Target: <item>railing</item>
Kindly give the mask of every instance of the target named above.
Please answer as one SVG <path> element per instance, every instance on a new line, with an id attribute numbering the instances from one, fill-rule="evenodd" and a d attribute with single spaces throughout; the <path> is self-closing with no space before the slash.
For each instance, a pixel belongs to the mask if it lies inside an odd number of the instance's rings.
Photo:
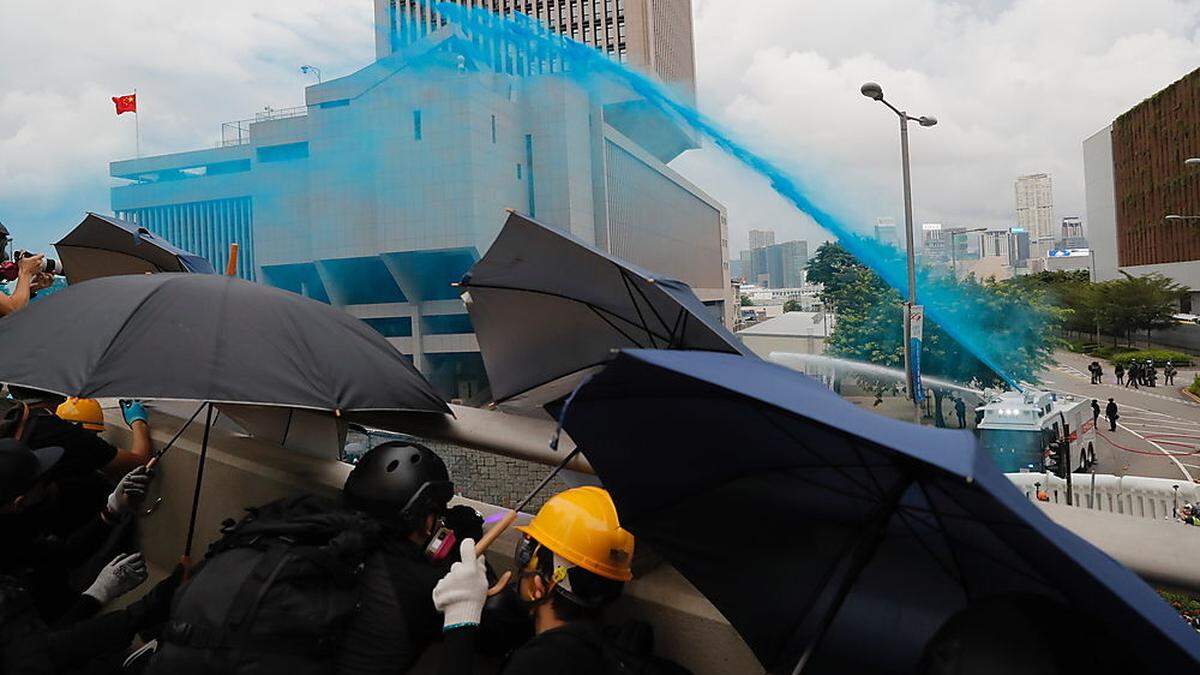
<path id="1" fill-rule="evenodd" d="M 1102 474 L 1072 474 L 1072 502 L 1075 507 L 1159 520 L 1174 518 L 1175 509 L 1182 504 L 1200 502 L 1200 485 L 1181 480 Z M 1005 475 L 1032 500 L 1037 498 L 1037 490 L 1045 491 L 1048 501 L 1065 505 L 1067 493 L 1066 481 L 1053 475 L 1038 473 L 1011 473 Z"/>
<path id="2" fill-rule="evenodd" d="M 253 118 L 221 123 L 221 136 L 220 147 L 235 146 L 250 143 L 250 129 L 252 124 L 266 121 L 299 117 L 307 115 L 307 105 L 278 109 L 267 107 L 262 111 L 256 113 Z"/>

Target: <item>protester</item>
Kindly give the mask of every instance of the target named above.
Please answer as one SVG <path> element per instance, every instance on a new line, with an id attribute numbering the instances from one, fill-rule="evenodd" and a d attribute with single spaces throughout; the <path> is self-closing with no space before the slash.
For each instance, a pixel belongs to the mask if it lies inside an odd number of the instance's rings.
<path id="1" fill-rule="evenodd" d="M 45 255 L 38 254 L 24 257 L 15 262 L 17 269 L 17 276 L 10 294 L 0 293 L 0 317 L 6 316 L 22 309 L 27 305 L 34 292 L 50 285 L 52 278 L 47 280 L 46 275 L 40 274 Z M 0 260 L 8 260 L 10 256 L 9 248 L 12 241 L 8 230 L 0 223 Z"/>
<path id="2" fill-rule="evenodd" d="M 1113 398 L 1109 398 L 1105 409 L 1105 413 L 1110 425 L 1110 431 L 1113 432 L 1117 431 L 1117 421 L 1119 417 L 1118 407 Z"/>
<path id="3" fill-rule="evenodd" d="M 242 674 L 401 673 L 409 670 L 431 642 L 441 638 L 441 618 L 432 601 L 432 591 L 457 554 L 456 541 L 481 534 L 483 519 L 466 505 L 447 509 L 454 488 L 445 465 L 435 453 L 416 443 L 388 442 L 363 454 L 346 480 L 340 505 L 305 494 L 253 509 L 252 515 L 228 527 L 175 598 L 171 619 L 146 672 L 176 674 L 237 672 Z M 255 607 L 245 606 L 240 598 L 264 597 Z M 280 570 L 268 576 L 255 571 L 260 567 Z"/>
<path id="4" fill-rule="evenodd" d="M 151 475 L 143 466 L 129 473 L 109 496 L 103 509 L 94 514 L 90 521 L 67 536 L 56 536 L 47 530 L 46 512 L 54 510 L 60 495 L 54 475 L 66 454 L 62 448 L 45 448 L 33 454 L 38 457 L 52 456 L 54 471 L 41 470 L 32 481 L 20 473 L 28 470 L 31 449 L 15 439 L 0 439 L 0 471 L 16 476 L 11 485 L 3 489 L 3 499 L 0 503 L 0 523 L 4 544 L 0 549 L 0 568 L 28 570 L 26 578 L 37 611 L 47 623 L 65 625 L 93 615 L 104 605 L 131 590 L 145 580 L 147 572 L 140 554 L 121 554 L 101 568 L 98 575 L 81 595 L 71 583 L 72 573 L 100 553 L 112 534 L 131 517 L 133 507 L 145 493 Z"/>
<path id="5" fill-rule="evenodd" d="M 966 405 L 964 401 L 961 397 L 956 397 L 954 404 L 954 408 L 960 429 L 966 427 Z"/>
<path id="6" fill-rule="evenodd" d="M 1124 385 L 1124 381 L 1125 369 L 1123 365 L 1119 362 L 1114 365 L 1114 373 L 1116 380 L 1117 386 Z"/>
<path id="7" fill-rule="evenodd" d="M 687 672 L 680 667 L 647 652 L 637 653 L 623 649 L 600 624 L 604 608 L 620 596 L 625 582 L 633 577 L 630 566 L 634 545 L 633 535 L 621 528 L 614 504 L 606 491 L 596 487 L 579 487 L 562 492 L 548 500 L 528 526 L 516 528 L 523 533 L 515 554 L 516 591 L 533 618 L 535 636 L 514 651 L 501 670 L 502 675 L 597 675 L 614 672 L 665 673 Z M 446 637 L 446 653 L 441 673 L 459 675 L 472 672 L 473 647 L 488 586 L 483 558 L 476 558 L 474 540 L 463 541 L 460 562 L 455 563 L 433 592 L 434 603 L 444 614 L 443 624 Z"/>
<path id="8" fill-rule="evenodd" d="M 1190 503 L 1186 503 L 1178 509 L 1177 515 L 1177 519 L 1186 524 L 1194 526 L 1200 526 L 1200 513 L 1198 509 Z"/>

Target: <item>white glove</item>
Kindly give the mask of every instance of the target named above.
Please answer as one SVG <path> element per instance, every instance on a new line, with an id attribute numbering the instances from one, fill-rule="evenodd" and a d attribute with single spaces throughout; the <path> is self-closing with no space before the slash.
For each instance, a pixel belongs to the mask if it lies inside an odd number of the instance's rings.
<path id="1" fill-rule="evenodd" d="M 120 554 L 102 569 L 94 582 L 84 593 L 94 598 L 102 604 L 106 604 L 135 588 L 145 581 L 148 575 L 146 565 L 141 553 Z"/>
<path id="2" fill-rule="evenodd" d="M 441 579 L 433 591 L 432 596 L 435 607 L 444 614 L 443 631 L 465 626 L 477 626 L 480 621 L 489 586 L 486 574 L 486 563 L 482 556 L 476 557 L 474 540 L 468 538 L 463 540 L 460 546 L 461 561 L 453 564 L 446 576 Z"/>
<path id="3" fill-rule="evenodd" d="M 115 490 L 108 496 L 107 507 L 108 511 L 117 515 L 123 514 L 132 508 L 132 503 L 140 500 L 145 496 L 152 474 L 146 466 L 139 466 L 122 477 Z"/>

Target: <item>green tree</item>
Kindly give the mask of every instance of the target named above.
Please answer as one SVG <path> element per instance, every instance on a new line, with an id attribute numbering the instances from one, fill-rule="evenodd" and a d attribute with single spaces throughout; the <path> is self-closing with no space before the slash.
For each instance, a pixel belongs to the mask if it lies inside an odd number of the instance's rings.
<path id="1" fill-rule="evenodd" d="M 827 242 L 820 245 L 806 266 L 808 282 L 822 284 L 823 288 L 820 297 L 823 304 L 839 316 L 852 310 L 873 293 L 878 294 L 886 294 L 893 291 L 878 275 L 862 264 L 838 242 Z"/>
<path id="2" fill-rule="evenodd" d="M 1150 340 L 1150 331 L 1171 326 L 1174 322 L 1172 317 L 1178 310 L 1178 302 L 1187 289 L 1160 274 L 1137 276 L 1122 272 L 1124 278 L 1107 281 L 1095 285 L 1097 316 L 1109 333 L 1115 336 L 1125 335 L 1128 344 L 1132 344 L 1133 336 L 1140 331 L 1146 331 L 1146 339 Z"/>
<path id="3" fill-rule="evenodd" d="M 742 294 L 740 297 L 740 306 L 752 306 L 754 303 L 748 295 Z"/>
<path id="4" fill-rule="evenodd" d="M 802 311 L 802 307 L 799 301 L 792 299 L 794 300 L 788 300 L 784 303 L 783 308 L 783 312 L 795 312 Z"/>

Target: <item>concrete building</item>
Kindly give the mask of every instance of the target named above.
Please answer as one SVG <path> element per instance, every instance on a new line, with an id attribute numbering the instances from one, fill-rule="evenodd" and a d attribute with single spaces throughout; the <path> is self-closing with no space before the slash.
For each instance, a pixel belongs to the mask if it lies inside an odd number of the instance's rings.
<path id="1" fill-rule="evenodd" d="M 795 240 L 778 244 L 772 244 L 741 252 L 741 266 L 744 277 L 748 283 L 770 288 L 789 288 L 803 285 L 805 278 L 805 267 L 807 263 L 807 241 Z"/>
<path id="2" fill-rule="evenodd" d="M 1019 227 L 1030 233 L 1033 257 L 1043 257 L 1053 248 L 1058 238 L 1053 215 L 1052 180 L 1050 174 L 1040 173 L 1018 177 L 1015 184 L 1016 220 Z"/>
<path id="3" fill-rule="evenodd" d="M 751 251 L 775 244 L 775 231 L 771 229 L 753 229 L 749 231 L 749 248 Z"/>
<path id="4" fill-rule="evenodd" d="M 1182 309 L 1193 312 L 1200 304 L 1200 220 L 1166 219 L 1167 215 L 1200 216 L 1200 167 L 1185 165 L 1184 160 L 1200 156 L 1200 68 L 1119 116 L 1113 123 L 1085 140 L 1083 144 L 1089 244 L 1095 251 L 1094 276 L 1099 280 L 1117 278 L 1122 271 L 1138 276 L 1157 272 L 1192 290 Z"/>
<path id="5" fill-rule="evenodd" d="M 894 218 L 886 217 L 878 217 L 874 229 L 874 233 L 875 239 L 881 243 L 887 244 L 898 248 L 903 249 L 903 242 L 899 234 L 896 223 Z"/>
<path id="6" fill-rule="evenodd" d="M 342 307 L 380 331 L 450 398 L 477 399 L 486 395 L 486 379 L 465 308 L 452 285 L 491 244 L 510 208 L 568 231 L 584 241 L 653 271 L 688 282 L 713 312 L 732 326 L 734 305 L 728 267 L 726 215 L 721 205 L 665 165 L 678 149 L 646 140 L 647 118 L 629 115 L 628 97 L 602 101 L 559 76 L 508 72 L 501 60 L 483 61 L 458 26 L 444 26 L 352 74 L 306 88 L 306 106 L 223 126 L 223 146 L 111 163 L 110 174 L 123 183 L 110 191 L 114 212 L 209 258 L 221 269 L 230 241 L 242 245 L 242 275 Z M 664 128 L 666 118 L 650 119 L 654 138 L 687 136 Z"/>
<path id="7" fill-rule="evenodd" d="M 823 312 L 797 311 L 784 313 L 756 324 L 738 332 L 739 336 L 750 350 L 762 358 L 768 358 L 772 352 L 781 352 L 803 354 L 824 354 L 827 339 L 833 330 L 836 318 L 831 313 Z"/>
<path id="8" fill-rule="evenodd" d="M 497 14 L 508 15 L 518 12 L 536 19 L 553 32 L 592 46 L 624 63 L 656 76 L 692 101 L 695 93 L 695 65 L 691 0 L 444 0 L 455 5 L 482 8 Z M 408 44 L 423 37 L 445 23 L 434 8 L 439 0 L 375 0 L 376 59 L 383 59 Z"/>
<path id="9" fill-rule="evenodd" d="M 920 242 L 922 259 L 925 264 L 939 264 L 949 260 L 950 255 L 949 240 L 950 242 L 949 230 L 945 229 L 938 223 L 923 223 L 921 227 L 921 238 Z"/>
<path id="10" fill-rule="evenodd" d="M 1045 270 L 1050 271 L 1066 271 L 1091 270 L 1091 253 L 1087 248 L 1083 249 L 1059 249 L 1051 251 L 1045 260 Z"/>

